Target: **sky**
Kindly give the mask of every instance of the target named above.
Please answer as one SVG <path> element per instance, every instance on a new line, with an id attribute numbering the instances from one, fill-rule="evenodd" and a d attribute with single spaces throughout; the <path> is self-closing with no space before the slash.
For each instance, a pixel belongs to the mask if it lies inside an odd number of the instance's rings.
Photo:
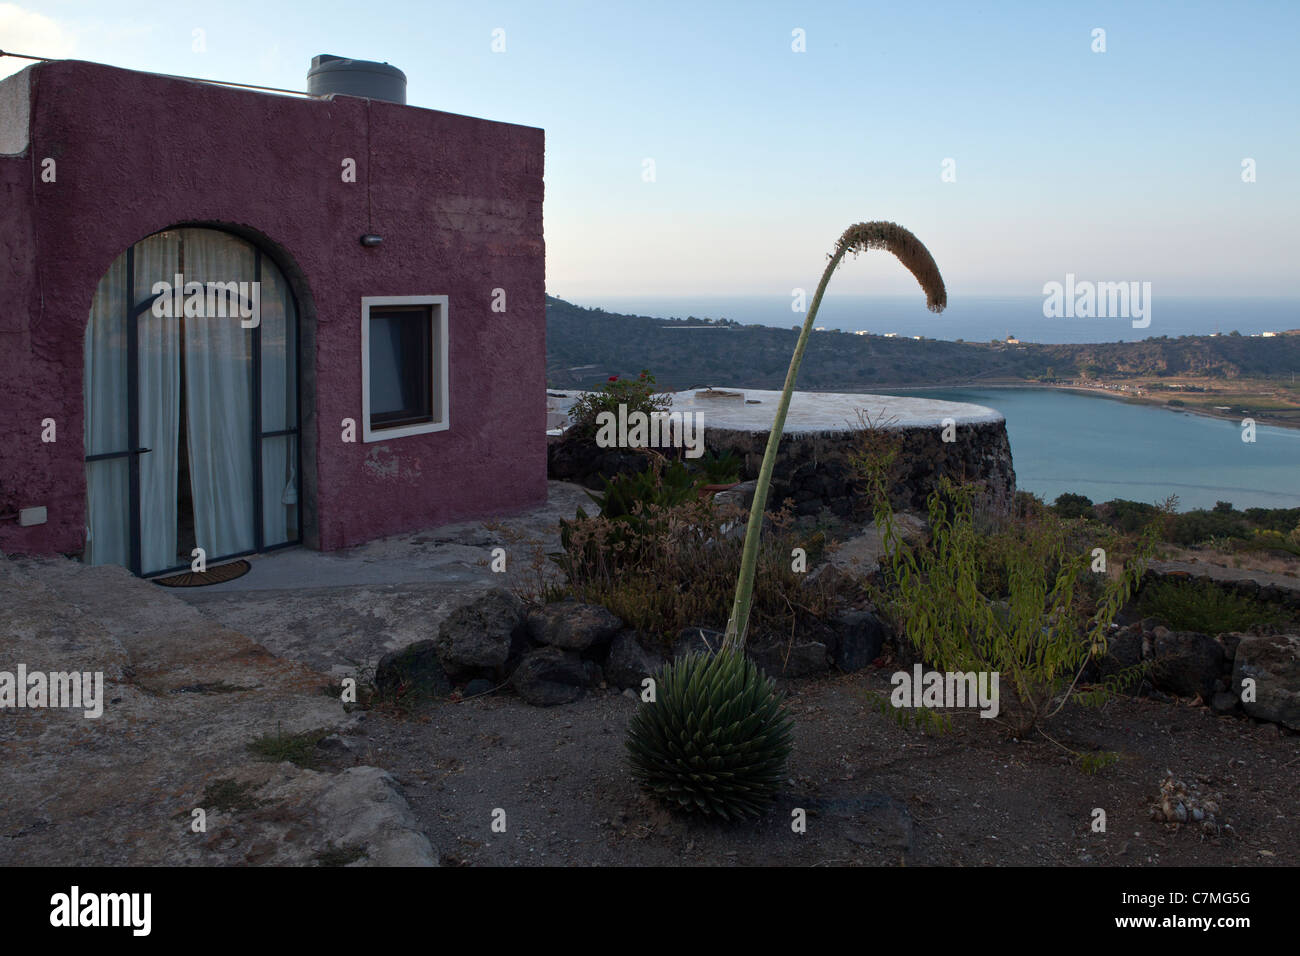
<path id="1" fill-rule="evenodd" d="M 494 2 L 234 0 L 194 4 L 185 0 L 26 0 L 0 4 L 0 50 L 97 61 L 127 68 L 304 90 L 311 57 L 320 53 L 391 62 L 409 76 L 408 104 L 546 129 L 547 291 L 570 298 L 641 295 L 783 295 L 815 286 L 836 237 L 853 222 L 890 219 L 909 228 L 931 249 L 953 296 L 1038 295 L 1051 280 L 1150 281 L 1156 294 L 1187 296 L 1296 296 L 1300 230 L 1300 2 L 839 2 Z M 886 253 L 872 253 L 841 268 L 834 285 L 841 294 L 920 294 L 909 274 Z M 3 57 L 0 76 L 28 64 Z M 1253 160 L 1254 182 L 1242 181 L 1247 160 Z"/>

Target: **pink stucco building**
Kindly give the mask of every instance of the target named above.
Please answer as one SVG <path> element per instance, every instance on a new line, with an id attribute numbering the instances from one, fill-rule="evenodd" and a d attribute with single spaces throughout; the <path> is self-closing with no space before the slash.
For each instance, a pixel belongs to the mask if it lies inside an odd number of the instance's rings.
<path id="1" fill-rule="evenodd" d="M 449 521 L 519 510 L 546 499 L 543 131 L 356 96 L 300 98 L 70 61 L 33 65 L 0 83 L 0 550 L 9 553 L 70 553 L 96 563 L 120 563 L 145 576 L 189 564 L 195 547 L 210 560 L 296 544 L 328 550 Z"/>

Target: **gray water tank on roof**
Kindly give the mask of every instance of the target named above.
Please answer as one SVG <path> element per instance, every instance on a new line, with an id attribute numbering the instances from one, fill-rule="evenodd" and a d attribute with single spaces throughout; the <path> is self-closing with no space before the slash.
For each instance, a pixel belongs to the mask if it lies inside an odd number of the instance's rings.
<path id="1" fill-rule="evenodd" d="M 386 63 L 351 59 L 325 54 L 314 56 L 307 77 L 307 92 L 315 97 L 336 94 L 349 95 L 405 104 L 407 79 L 401 70 Z"/>

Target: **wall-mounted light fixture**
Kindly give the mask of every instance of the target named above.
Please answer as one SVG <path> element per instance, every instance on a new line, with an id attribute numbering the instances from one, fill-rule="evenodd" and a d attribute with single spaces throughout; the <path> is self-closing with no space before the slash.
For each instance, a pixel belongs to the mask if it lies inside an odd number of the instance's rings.
<path id="1" fill-rule="evenodd" d="M 374 234 L 365 234 L 360 237 L 360 243 L 362 246 L 371 247 L 377 246 L 381 244 L 383 240 L 382 236 Z"/>
<path id="2" fill-rule="evenodd" d="M 34 507 L 23 508 L 15 512 L 0 514 L 0 520 L 10 520 L 17 519 L 20 527 L 28 527 L 47 523 L 47 510 L 45 506 Z"/>

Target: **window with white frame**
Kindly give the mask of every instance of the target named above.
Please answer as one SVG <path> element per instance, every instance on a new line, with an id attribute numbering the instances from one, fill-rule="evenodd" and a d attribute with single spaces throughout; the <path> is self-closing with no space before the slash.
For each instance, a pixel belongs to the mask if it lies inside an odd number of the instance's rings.
<path id="1" fill-rule="evenodd" d="M 378 296 L 362 298 L 362 362 L 363 442 L 373 442 L 448 429 L 448 296 Z"/>

